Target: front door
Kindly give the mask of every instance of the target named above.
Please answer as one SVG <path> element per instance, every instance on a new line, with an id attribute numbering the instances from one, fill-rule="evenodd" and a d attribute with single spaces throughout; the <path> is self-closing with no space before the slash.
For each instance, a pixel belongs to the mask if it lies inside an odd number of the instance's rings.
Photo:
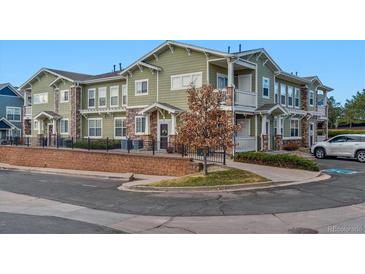
<path id="1" fill-rule="evenodd" d="M 169 136 L 168 129 L 168 124 L 164 123 L 161 123 L 160 126 L 160 149 L 167 149 L 168 147 L 168 134 Z"/>

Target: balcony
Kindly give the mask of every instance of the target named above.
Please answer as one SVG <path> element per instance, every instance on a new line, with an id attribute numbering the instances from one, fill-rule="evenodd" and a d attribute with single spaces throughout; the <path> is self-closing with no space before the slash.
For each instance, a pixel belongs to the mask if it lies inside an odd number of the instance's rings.
<path id="1" fill-rule="evenodd" d="M 24 119 L 31 119 L 32 117 L 32 107 L 30 106 L 25 106 L 24 109 Z"/>
<path id="2" fill-rule="evenodd" d="M 104 108 L 91 108 L 79 110 L 82 115 L 87 114 L 105 114 L 121 112 L 125 112 L 126 110 L 126 108 L 124 107 L 108 107 Z"/>
<path id="3" fill-rule="evenodd" d="M 318 106 L 318 111 L 317 111 L 319 115 L 325 117 L 326 115 L 326 107 L 324 106 Z"/>
<path id="4" fill-rule="evenodd" d="M 239 89 L 235 89 L 235 105 L 239 106 L 252 108 L 256 108 L 256 97 L 257 97 L 256 93 L 247 91 L 244 91 Z"/>

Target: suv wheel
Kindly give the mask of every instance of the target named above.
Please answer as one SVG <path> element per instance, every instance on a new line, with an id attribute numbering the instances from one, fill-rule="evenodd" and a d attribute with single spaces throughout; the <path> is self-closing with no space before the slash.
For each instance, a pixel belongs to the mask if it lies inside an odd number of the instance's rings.
<path id="1" fill-rule="evenodd" d="M 365 150 L 360 150 L 362 151 L 358 151 L 356 155 L 357 160 L 362 163 L 365 163 Z"/>
<path id="2" fill-rule="evenodd" d="M 321 159 L 325 158 L 325 152 L 324 148 L 318 147 L 320 148 L 316 148 L 314 152 L 314 154 L 317 159 Z"/>

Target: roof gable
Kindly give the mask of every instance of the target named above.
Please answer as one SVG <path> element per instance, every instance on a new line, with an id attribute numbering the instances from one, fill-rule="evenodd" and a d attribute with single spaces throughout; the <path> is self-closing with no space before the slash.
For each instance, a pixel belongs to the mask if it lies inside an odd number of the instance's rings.
<path id="1" fill-rule="evenodd" d="M 0 95 L 6 96 L 10 96 L 19 97 L 23 98 L 22 94 L 11 85 L 12 84 L 7 83 L 5 84 L 0 84 Z"/>
<path id="2" fill-rule="evenodd" d="M 282 71 L 282 69 L 280 67 L 269 54 L 264 48 L 259 48 L 259 49 L 244 51 L 239 53 L 235 53 L 235 55 L 239 57 L 243 57 L 245 56 L 250 57 L 246 60 L 250 61 L 251 58 L 254 57 L 253 59 L 257 61 L 258 59 L 263 57 L 266 58 L 265 62 L 263 63 L 269 62 L 273 67 L 275 72 L 276 71 Z"/>

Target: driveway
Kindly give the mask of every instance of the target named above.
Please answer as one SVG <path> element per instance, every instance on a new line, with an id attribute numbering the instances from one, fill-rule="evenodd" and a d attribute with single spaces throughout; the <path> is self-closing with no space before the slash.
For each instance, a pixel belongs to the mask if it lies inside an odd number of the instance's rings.
<path id="1" fill-rule="evenodd" d="M 344 167 L 350 167 L 355 169 L 360 173 L 348 175 L 335 175 L 329 180 L 322 182 L 253 191 L 246 191 L 230 193 L 198 193 L 194 194 L 146 193 L 140 193 L 117 191 L 120 181 L 44 174 L 39 174 L 15 171 L 0 170 L 0 190 L 28 195 L 96 209 L 120 213 L 159 216 L 223 216 L 272 214 L 332 208 L 357 204 L 365 202 L 365 194 L 364 165 L 351 160 L 334 160 L 330 159 L 319 161 L 321 168 Z"/>

